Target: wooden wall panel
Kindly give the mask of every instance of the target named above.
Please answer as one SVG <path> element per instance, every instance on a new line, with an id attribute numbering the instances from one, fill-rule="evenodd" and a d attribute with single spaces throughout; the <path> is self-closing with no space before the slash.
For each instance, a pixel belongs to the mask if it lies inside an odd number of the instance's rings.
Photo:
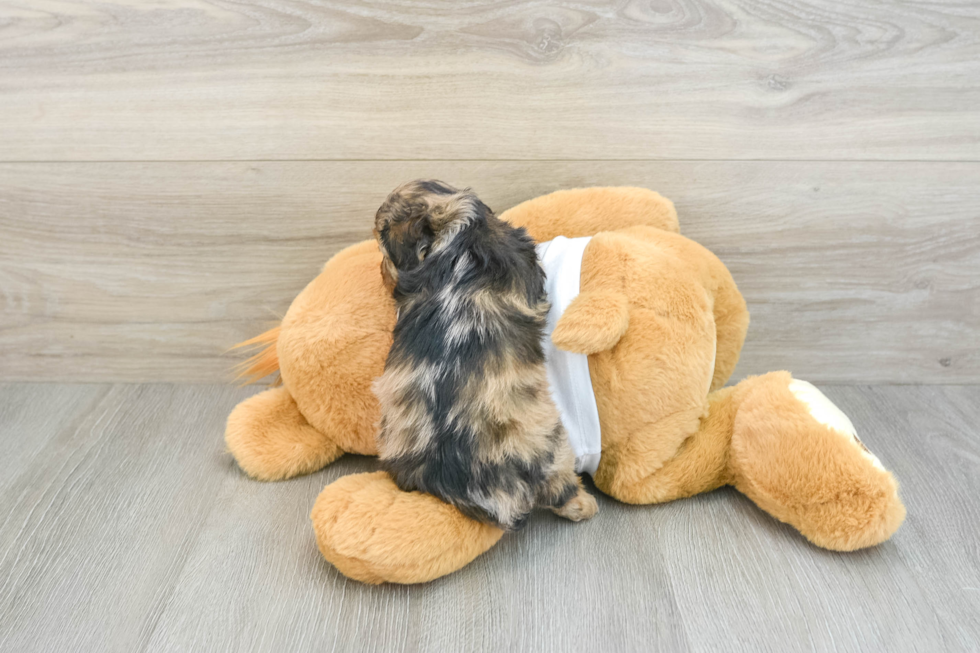
<path id="1" fill-rule="evenodd" d="M 868 2 L 864 0 L 665 0 L 430 3 L 286 0 L 102 0 L 0 0 L 0 161 L 337 159 L 720 159 L 977 160 L 980 155 L 980 5 L 969 0 Z"/>
<path id="2" fill-rule="evenodd" d="M 223 348 L 263 328 L 337 248 L 367 236 L 369 217 L 388 188 L 415 175 L 434 175 L 474 186 L 499 208 L 556 188 L 596 184 L 638 184 L 658 189 L 677 200 L 687 233 L 715 249 L 731 267 L 749 300 L 755 320 L 739 374 L 784 366 L 823 381 L 960 382 L 978 379 L 977 215 L 980 147 L 980 4 L 965 0 L 866 3 L 862 0 L 637 0 L 429 3 L 298 0 L 37 0 L 0 2 L 0 379 L 217 381 L 230 363 Z"/>
<path id="3" fill-rule="evenodd" d="M 553 189 L 592 185 L 639 185 L 655 189 L 676 201 L 684 233 L 714 250 L 728 264 L 748 301 L 754 319 L 737 375 L 783 368 L 820 382 L 962 383 L 980 381 L 980 164 L 896 162 L 307 162 L 69 163 L 0 164 L 0 378 L 11 380 L 100 380 L 209 382 L 224 379 L 233 360 L 223 350 L 274 322 L 327 258 L 346 245 L 369 237 L 373 213 L 385 194 L 400 181 L 430 175 L 473 187 L 498 211 Z"/>

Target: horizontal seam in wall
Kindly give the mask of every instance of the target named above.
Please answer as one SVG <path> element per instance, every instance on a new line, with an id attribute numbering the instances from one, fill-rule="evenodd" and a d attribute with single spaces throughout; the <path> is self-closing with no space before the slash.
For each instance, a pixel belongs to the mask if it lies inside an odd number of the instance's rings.
<path id="1" fill-rule="evenodd" d="M 21 165 L 66 164 L 194 164 L 217 163 L 395 163 L 403 162 L 414 163 L 601 163 L 668 163 L 672 162 L 737 163 L 883 163 L 934 164 L 971 164 L 980 163 L 980 159 L 790 159 L 768 158 L 734 159 L 712 158 L 658 158 L 616 159 L 594 158 L 570 159 L 519 159 L 497 158 L 469 159 L 391 159 L 313 158 L 285 159 L 253 158 L 251 159 L 107 159 L 101 160 L 91 159 L 39 160 L 0 160 L 0 164 Z"/>

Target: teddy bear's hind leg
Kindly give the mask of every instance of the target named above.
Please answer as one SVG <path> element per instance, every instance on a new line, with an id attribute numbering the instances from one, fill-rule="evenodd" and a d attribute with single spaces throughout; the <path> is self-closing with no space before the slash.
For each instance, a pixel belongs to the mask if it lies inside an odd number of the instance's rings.
<path id="1" fill-rule="evenodd" d="M 813 543 L 825 548 L 846 551 L 872 546 L 889 538 L 901 524 L 905 516 L 905 509 L 898 495 L 898 483 L 859 439 L 849 419 L 817 389 L 808 383 L 793 379 L 786 371 L 746 379 L 736 386 L 737 410 L 733 426 L 729 463 L 734 485 L 765 511 L 796 528 Z"/>
<path id="2" fill-rule="evenodd" d="M 665 502 L 688 497 L 722 487 L 730 481 L 727 463 L 727 454 L 734 415 L 730 403 L 732 388 L 726 388 L 709 396 L 705 411 L 690 411 L 689 416 L 679 412 L 674 418 L 686 417 L 689 423 L 686 429 L 692 433 L 683 441 L 674 455 L 661 464 L 638 473 L 634 471 L 636 458 L 629 453 L 603 452 L 604 459 L 594 477 L 596 485 L 604 492 L 623 502 L 635 504 L 649 504 Z"/>
<path id="3" fill-rule="evenodd" d="M 276 387 L 255 395 L 238 404 L 228 417 L 225 436 L 227 447 L 243 470 L 253 478 L 267 481 L 280 480 L 315 471 L 325 466 L 344 453 L 335 442 L 309 424 L 300 412 L 294 400 L 285 387 Z"/>

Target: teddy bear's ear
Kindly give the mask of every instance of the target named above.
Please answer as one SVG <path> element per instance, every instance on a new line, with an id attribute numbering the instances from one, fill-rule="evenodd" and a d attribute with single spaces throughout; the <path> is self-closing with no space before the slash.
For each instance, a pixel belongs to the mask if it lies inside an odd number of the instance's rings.
<path id="1" fill-rule="evenodd" d="M 559 319 L 551 337 L 552 341 L 557 348 L 570 352 L 588 355 L 608 350 L 615 346 L 627 330 L 629 323 L 628 298 L 623 294 L 606 290 L 599 292 L 583 292 L 574 299 Z"/>

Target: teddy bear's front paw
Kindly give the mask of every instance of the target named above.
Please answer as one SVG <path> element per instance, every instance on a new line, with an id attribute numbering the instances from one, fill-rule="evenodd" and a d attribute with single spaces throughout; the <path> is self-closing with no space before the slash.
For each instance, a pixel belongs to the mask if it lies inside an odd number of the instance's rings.
<path id="1" fill-rule="evenodd" d="M 593 292 L 583 292 L 576 297 L 562 315 L 551 335 L 551 340 L 558 349 L 571 352 L 589 355 L 608 350 L 615 346 L 625 333 L 629 325 L 629 299 L 624 295 L 612 292 L 599 293 Z"/>
<path id="2" fill-rule="evenodd" d="M 350 578 L 372 584 L 387 582 L 409 584 L 426 582 L 460 569 L 497 542 L 504 533 L 500 529 L 468 518 L 457 509 L 429 494 L 401 491 L 385 471 L 345 476 L 326 486 L 317 499 L 311 513 L 317 544 L 325 559 Z"/>
<path id="3" fill-rule="evenodd" d="M 325 466 L 344 453 L 332 440 L 309 424 L 299 410 L 295 401 L 285 388 L 277 387 L 252 396 L 239 404 L 228 417 L 225 436 L 227 446 L 242 470 L 256 480 L 275 481 L 313 472 Z"/>

